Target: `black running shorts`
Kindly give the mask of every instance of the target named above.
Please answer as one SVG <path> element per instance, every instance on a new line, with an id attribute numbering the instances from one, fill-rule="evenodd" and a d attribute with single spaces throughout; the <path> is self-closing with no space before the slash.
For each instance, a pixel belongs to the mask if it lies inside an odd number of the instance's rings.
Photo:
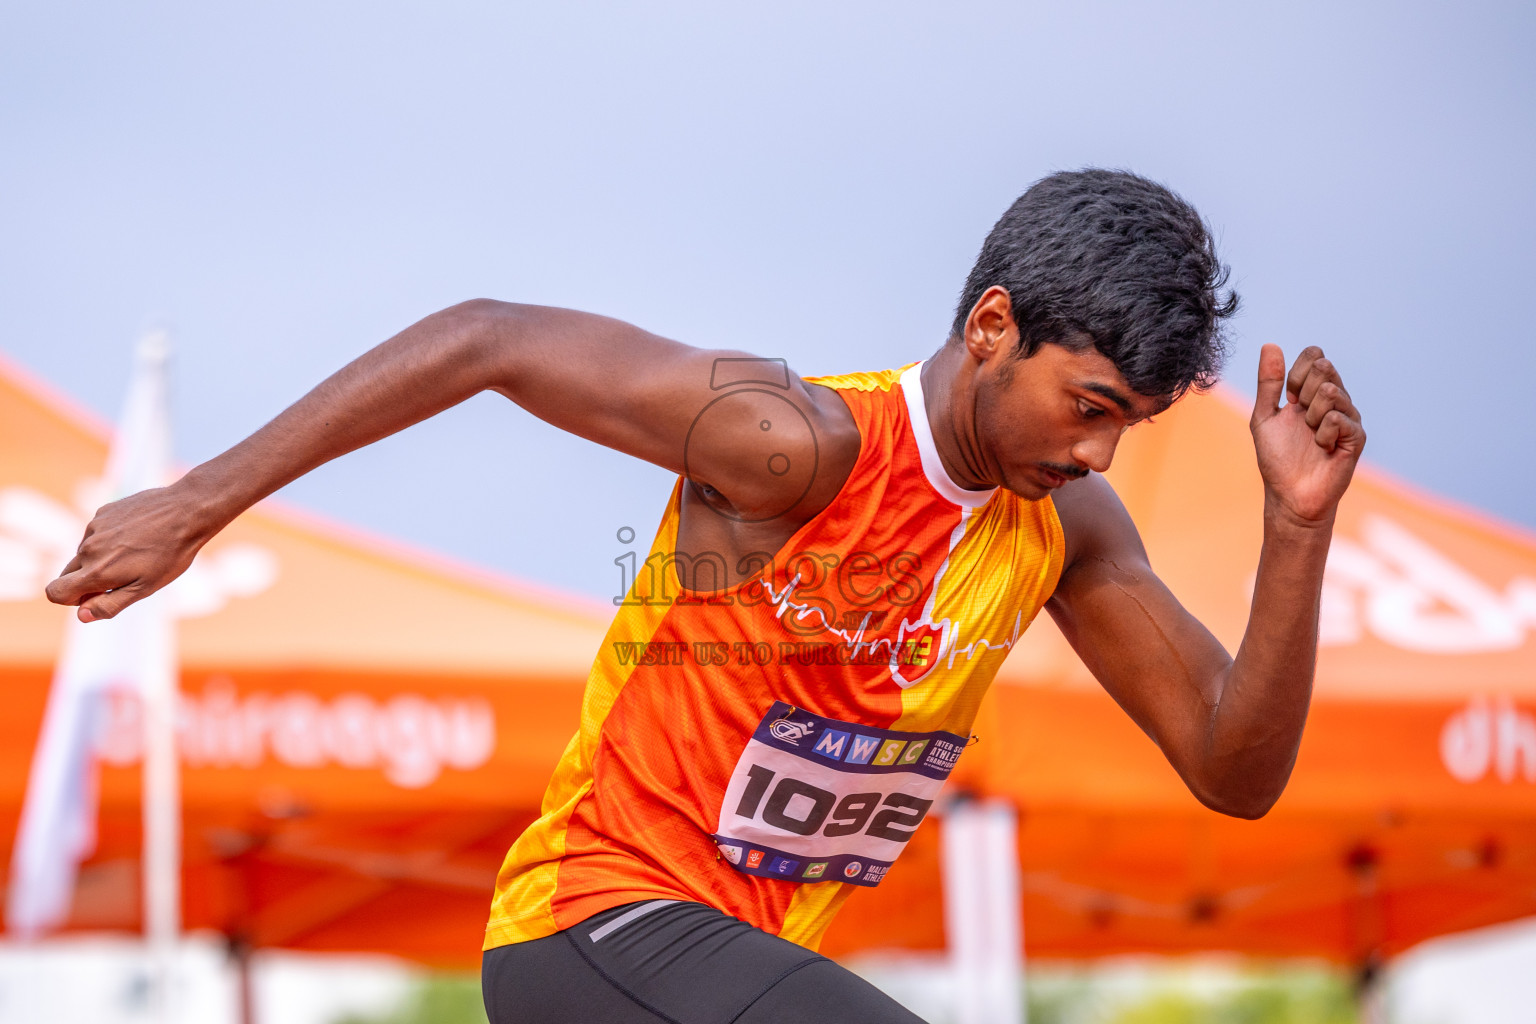
<path id="1" fill-rule="evenodd" d="M 483 996 L 490 1024 L 887 1024 L 923 1024 L 919 1018 L 867 982 L 824 957 L 699 903 L 656 900 L 612 908 L 555 935 L 485 951 L 482 969 Z"/>

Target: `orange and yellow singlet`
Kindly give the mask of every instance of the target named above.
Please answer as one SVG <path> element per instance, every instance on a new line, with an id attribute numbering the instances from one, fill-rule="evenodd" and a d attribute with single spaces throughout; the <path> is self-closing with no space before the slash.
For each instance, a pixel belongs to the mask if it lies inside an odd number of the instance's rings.
<path id="1" fill-rule="evenodd" d="M 545 794 L 541 816 L 512 846 L 498 877 L 484 948 L 550 935 L 611 907 L 652 898 L 700 902 L 814 950 L 837 908 L 857 886 L 877 885 L 927 811 L 962 750 L 982 696 L 1005 656 L 1055 588 L 1062 566 L 1062 532 L 1051 499 L 1030 502 L 1008 492 L 962 490 L 946 475 L 932 441 L 916 365 L 899 370 L 809 379 L 839 391 L 858 423 L 862 451 L 836 500 L 795 534 L 757 576 L 731 589 L 696 593 L 678 587 L 675 550 L 682 481 L 590 671 L 578 731 L 568 745 Z"/>

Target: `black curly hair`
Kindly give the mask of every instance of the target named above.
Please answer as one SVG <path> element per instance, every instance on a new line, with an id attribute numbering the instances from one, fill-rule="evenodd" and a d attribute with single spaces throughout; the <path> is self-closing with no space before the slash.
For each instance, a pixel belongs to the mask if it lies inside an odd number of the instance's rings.
<path id="1" fill-rule="evenodd" d="M 974 305 L 990 286 L 1006 288 L 1020 336 L 1018 355 L 1026 359 L 1047 342 L 1081 349 L 1091 345 L 1114 363 L 1128 384 L 1141 395 L 1178 397 L 1191 388 L 1202 391 L 1217 382 L 1228 349 L 1221 322 L 1237 312 L 1239 297 L 1226 286 L 1230 270 L 1218 260 L 1211 232 L 1191 205 L 1163 186 L 1126 171 L 1092 168 L 1054 174 L 1038 181 L 1010 206 L 988 235 L 961 295 L 951 332 L 958 339 Z"/>

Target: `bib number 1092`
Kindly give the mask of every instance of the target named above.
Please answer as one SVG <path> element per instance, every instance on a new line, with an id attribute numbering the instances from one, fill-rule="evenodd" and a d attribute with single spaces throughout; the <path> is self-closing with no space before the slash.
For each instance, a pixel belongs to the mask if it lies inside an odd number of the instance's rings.
<path id="1" fill-rule="evenodd" d="M 862 832 L 871 837 L 902 843 L 907 842 L 934 802 L 902 793 L 861 792 L 841 796 L 788 775 L 780 775 L 756 763 L 747 770 L 748 781 L 735 812 L 739 817 L 760 818 L 767 825 L 799 836 L 809 836 L 819 833 L 828 837 L 850 836 Z"/>

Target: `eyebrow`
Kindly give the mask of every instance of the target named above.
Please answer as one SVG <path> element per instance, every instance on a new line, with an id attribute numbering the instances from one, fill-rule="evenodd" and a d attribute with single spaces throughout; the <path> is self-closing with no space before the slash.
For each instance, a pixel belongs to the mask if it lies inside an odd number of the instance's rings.
<path id="1" fill-rule="evenodd" d="M 1078 386 L 1086 390 L 1096 393 L 1112 401 L 1128 416 L 1136 416 L 1135 411 L 1129 399 L 1111 385 L 1095 381 L 1078 382 Z"/>

